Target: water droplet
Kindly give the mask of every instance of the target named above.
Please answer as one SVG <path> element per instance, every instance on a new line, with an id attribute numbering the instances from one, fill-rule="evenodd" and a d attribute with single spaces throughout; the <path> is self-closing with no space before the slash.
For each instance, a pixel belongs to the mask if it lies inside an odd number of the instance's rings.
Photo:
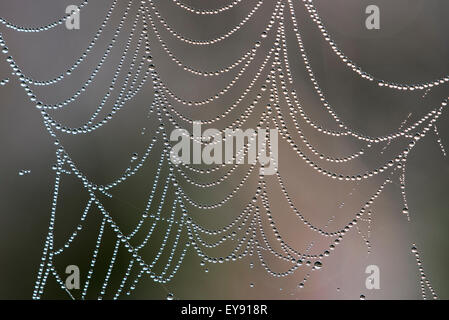
<path id="1" fill-rule="evenodd" d="M 174 299 L 174 295 L 172 293 L 168 293 L 167 297 L 165 298 L 168 300 L 173 300 Z"/>
<path id="2" fill-rule="evenodd" d="M 31 170 L 20 170 L 18 174 L 20 175 L 18 176 L 23 176 L 31 173 Z"/>

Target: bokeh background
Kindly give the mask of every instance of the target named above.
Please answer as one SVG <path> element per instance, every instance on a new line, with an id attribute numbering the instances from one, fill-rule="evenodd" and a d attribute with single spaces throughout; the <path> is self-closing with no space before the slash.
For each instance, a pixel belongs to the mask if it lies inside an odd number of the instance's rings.
<path id="1" fill-rule="evenodd" d="M 418 266 L 410 250 L 412 242 L 417 244 L 426 274 L 439 297 L 445 299 L 449 297 L 447 266 L 449 259 L 448 207 L 449 177 L 449 160 L 444 157 L 433 133 L 429 133 L 410 154 L 407 167 L 407 190 L 411 222 L 402 214 L 402 202 L 398 181 L 389 186 L 373 208 L 370 255 L 361 237 L 353 229 L 334 253 L 323 261 L 323 268 L 313 271 L 306 266 L 287 278 L 272 278 L 258 263 L 257 255 L 230 263 L 200 265 L 201 259 L 190 249 L 182 266 L 171 282 L 163 286 L 144 278 L 132 294 L 123 298 L 164 300 L 169 292 L 179 299 L 357 299 L 363 294 L 368 299 L 421 299 Z M 49 221 L 56 147 L 46 131 L 39 112 L 29 100 L 5 60 L 8 55 L 0 55 L 0 79 L 11 78 L 7 86 L 0 86 L 0 299 L 31 299 Z M 449 72 L 449 42 L 447 38 L 449 2 L 444 0 L 371 0 L 317 0 L 315 4 L 332 37 L 352 60 L 379 78 L 408 83 L 423 82 L 442 77 Z M 395 131 L 411 112 L 410 123 L 418 119 L 448 96 L 447 84 L 431 90 L 424 98 L 422 92 L 401 92 L 381 88 L 354 75 L 334 55 L 299 1 L 295 0 L 296 13 L 315 74 L 325 94 L 340 116 L 355 129 L 368 135 L 382 135 Z M 107 125 L 91 134 L 72 136 L 60 134 L 59 139 L 78 166 L 93 182 L 106 183 L 119 176 L 129 165 L 133 153 L 141 154 L 151 139 L 157 125 L 155 117 L 147 118 L 148 107 L 154 97 L 150 80 L 141 92 Z M 312 223 L 323 226 L 332 218 L 329 228 L 345 225 L 382 181 L 379 177 L 359 185 L 326 179 L 309 168 L 280 140 L 279 169 L 297 206 Z M 12 55 L 24 72 L 38 79 L 51 78 L 68 69 L 87 47 L 111 4 L 112 0 L 92 0 L 81 13 L 81 30 L 71 31 L 62 26 L 43 33 L 17 33 L 0 25 L 0 29 Z M 164 31 L 160 33 L 179 58 L 189 65 L 208 70 L 228 65 L 253 45 L 271 15 L 275 1 L 266 0 L 250 21 L 230 38 L 213 46 L 197 47 L 181 44 Z M 228 30 L 242 19 L 255 4 L 256 0 L 245 0 L 234 9 L 217 16 L 196 16 L 185 12 L 170 1 L 155 0 L 155 4 L 173 28 L 194 39 L 210 39 Z M 113 199 L 102 199 L 110 212 L 126 231 L 136 222 L 152 184 L 158 157 L 157 151 L 147 162 L 141 174 L 113 193 Z M 209 96 L 229 82 L 233 74 L 214 81 L 188 75 L 171 62 L 149 29 L 154 63 L 163 80 L 181 96 L 196 100 Z M 118 42 L 95 81 L 77 102 L 62 111 L 51 113 L 60 121 L 74 126 L 82 124 L 95 109 L 109 85 L 133 19 L 128 19 Z M 59 19 L 73 0 L 0 0 L 0 16 L 19 25 L 40 25 Z M 100 59 L 124 11 L 127 1 L 120 1 L 108 26 L 89 57 L 71 77 L 54 87 L 35 89 L 43 100 L 52 103 L 65 99 L 78 89 Z M 304 252 L 313 241 L 313 249 L 326 248 L 329 240 L 316 237 L 293 216 L 274 179 L 268 178 L 273 214 L 280 232 L 293 247 Z M 56 242 L 63 243 L 78 221 L 88 195 L 74 177 L 64 177 L 58 204 Z M 323 111 L 304 70 L 290 25 L 286 23 L 290 62 L 303 106 L 316 121 L 332 128 L 332 122 Z M 89 216 L 86 229 L 69 250 L 55 262 L 62 276 L 66 265 L 80 265 L 82 281 L 88 268 L 100 221 L 100 214 L 94 209 Z M 253 175 L 231 203 L 206 215 L 194 209 L 190 213 L 195 220 L 208 227 L 224 225 L 236 217 L 255 190 L 258 175 Z M 176 105 L 180 112 L 198 119 L 211 117 L 223 111 L 248 84 L 256 69 L 252 65 L 229 95 L 211 106 L 193 110 Z M 329 155 L 341 156 L 356 151 L 361 145 L 350 139 L 331 139 L 304 126 L 305 135 Z M 394 142 L 381 157 L 382 144 L 351 165 L 330 167 L 349 173 L 373 169 L 400 150 L 403 144 Z M 242 166 L 235 177 L 222 187 L 207 192 L 186 186 L 186 191 L 199 201 L 210 202 L 220 199 L 232 189 L 249 167 Z M 366 290 L 364 269 L 371 264 L 380 266 L 381 290 Z M 368 4 L 379 5 L 381 17 L 381 30 L 367 30 L 365 9 Z M 99 273 L 107 267 L 115 240 L 107 231 L 96 269 Z M 43 298 L 64 299 L 69 298 L 50 277 Z M 449 119 L 446 111 L 437 123 L 443 144 L 449 149 Z M 117 287 L 129 260 L 127 256 L 120 256 L 110 286 Z M 219 8 L 230 1 L 183 0 L 187 4 L 200 8 Z M 97 279 L 95 274 L 86 298 L 97 298 L 103 275 Z M 282 272 L 286 266 L 272 258 L 266 258 L 274 270 Z M 151 257 L 160 246 L 157 238 L 144 252 Z M 271 34 L 262 48 L 266 54 L 274 38 Z M 303 288 L 297 287 L 310 272 L 310 277 Z M 30 174 L 19 176 L 19 170 L 31 170 Z M 162 237 L 165 229 L 157 229 L 157 237 Z M 219 256 L 228 252 L 224 249 L 214 251 Z M 234 111 L 229 119 L 234 119 L 239 113 Z M 163 215 L 169 215 L 169 208 L 164 208 Z M 219 124 L 223 127 L 231 120 L 225 120 Z"/>

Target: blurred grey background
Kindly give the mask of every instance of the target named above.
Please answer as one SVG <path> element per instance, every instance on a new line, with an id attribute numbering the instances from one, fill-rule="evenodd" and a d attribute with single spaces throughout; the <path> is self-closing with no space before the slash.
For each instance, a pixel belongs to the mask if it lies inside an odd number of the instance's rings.
<path id="1" fill-rule="evenodd" d="M 169 291 L 178 299 L 356 299 L 363 294 L 368 299 L 421 299 L 418 268 L 409 248 L 416 243 L 422 257 L 424 269 L 438 296 L 445 299 L 449 297 L 447 266 L 449 259 L 448 207 L 449 165 L 431 131 L 409 155 L 406 180 L 411 222 L 402 214 L 402 202 L 398 181 L 388 187 L 374 207 L 371 231 L 372 252 L 369 256 L 363 241 L 353 229 L 335 252 L 323 261 L 323 269 L 312 271 L 306 266 L 287 278 L 272 278 L 258 263 L 257 255 L 232 263 L 199 266 L 201 259 L 190 249 L 180 270 L 171 282 L 162 286 L 145 277 L 129 298 L 164 299 Z M 49 221 L 56 147 L 46 131 L 39 112 L 28 99 L 2 54 L 0 61 L 0 79 L 10 78 L 10 83 L 0 87 L 0 290 L 1 299 L 31 299 Z M 315 4 L 332 37 L 352 60 L 379 78 L 408 83 L 423 82 L 439 78 L 449 73 L 448 0 L 317 0 Z M 423 98 L 424 91 L 400 92 L 379 87 L 358 77 L 336 58 L 307 14 L 301 1 L 294 0 L 297 17 L 314 71 L 324 93 L 342 119 L 353 128 L 368 135 L 384 135 L 396 130 L 411 112 L 410 123 L 420 118 L 448 96 L 448 84 L 433 89 Z M 72 136 L 59 133 L 59 138 L 78 166 L 93 182 L 107 183 L 120 175 L 129 165 L 133 152 L 141 155 L 152 137 L 158 121 L 145 117 L 153 96 L 150 80 L 138 95 L 107 125 L 91 134 Z M 382 181 L 378 178 L 359 184 L 331 181 L 312 170 L 281 140 L 279 169 L 297 206 L 312 223 L 323 226 L 333 217 L 329 230 L 345 225 Z M 92 0 L 81 12 L 81 29 L 69 31 L 63 26 L 41 33 L 17 33 L 0 25 L 0 29 L 12 55 L 26 74 L 38 79 L 51 78 L 67 70 L 88 46 L 111 4 L 112 0 Z M 208 70 L 228 65 L 250 48 L 267 22 L 274 6 L 274 0 L 266 0 L 252 19 L 230 38 L 216 45 L 198 48 L 179 43 L 158 25 L 162 35 L 177 56 L 188 65 Z M 255 4 L 256 0 L 245 0 L 235 8 L 217 16 L 197 16 L 187 13 L 167 0 L 155 0 L 156 5 L 174 30 L 193 39 L 210 39 L 228 30 L 242 19 Z M 210 96 L 229 82 L 234 73 L 218 80 L 202 79 L 183 72 L 168 59 L 150 28 L 150 38 L 154 63 L 163 80 L 181 96 L 196 100 Z M 159 156 L 157 152 L 147 162 L 143 173 L 115 192 L 104 204 L 119 223 L 129 229 L 137 220 L 151 186 Z M 126 23 L 115 49 L 94 82 L 78 101 L 63 110 L 51 112 L 57 120 L 75 126 L 84 122 L 96 108 L 110 83 L 131 24 L 131 17 Z M 54 103 L 72 95 L 90 74 L 102 55 L 124 11 L 126 1 L 119 1 L 108 26 L 87 59 L 70 78 L 53 87 L 35 89 L 44 102 Z M 0 0 L 0 16 L 19 25 L 42 25 L 61 17 L 72 0 Z M 325 248 L 329 240 L 316 237 L 294 217 L 273 178 L 268 178 L 273 214 L 279 230 L 292 246 L 303 252 L 313 241 L 314 249 Z M 55 241 L 60 244 L 70 235 L 88 198 L 80 183 L 72 177 L 63 177 L 58 205 Z M 328 115 L 324 113 L 305 72 L 290 24 L 286 22 L 290 61 L 304 109 L 319 123 L 332 125 Z M 66 254 L 58 258 L 56 265 L 61 276 L 69 263 L 79 265 L 84 280 L 100 222 L 98 210 L 92 210 L 86 228 Z M 253 193 L 258 177 L 253 175 L 232 202 L 208 216 L 192 209 L 191 214 L 196 221 L 210 228 L 230 223 Z M 198 120 L 218 115 L 239 96 L 254 74 L 255 68 L 250 67 L 231 93 L 209 107 L 192 110 L 176 105 L 180 112 Z M 329 167 L 349 174 L 375 168 L 404 147 L 402 140 L 391 144 L 384 156 L 379 156 L 383 143 L 354 163 Z M 305 126 L 304 133 L 328 155 L 340 156 L 356 151 L 361 146 L 352 139 L 332 139 Z M 101 275 L 98 279 L 95 273 L 87 298 L 97 298 L 115 240 L 107 231 L 96 268 Z M 208 203 L 219 199 L 232 190 L 248 167 L 242 167 L 230 182 L 210 193 L 186 186 L 186 190 L 197 200 Z M 372 264 L 378 265 L 381 273 L 381 290 L 365 289 L 365 267 Z M 367 30 L 365 9 L 370 3 L 380 7 L 380 30 Z M 449 149 L 449 119 L 446 111 L 437 123 L 443 144 Z M 43 298 L 66 299 L 66 295 L 50 277 Z M 231 1 L 182 0 L 186 4 L 199 8 L 217 8 Z M 116 288 L 130 258 L 122 256 L 117 263 L 117 274 L 113 274 L 110 285 Z M 270 257 L 270 265 L 280 273 L 286 266 Z M 156 241 L 144 252 L 153 257 L 160 244 Z M 303 289 L 298 287 L 307 273 L 312 274 Z M 272 35 L 262 49 L 266 52 L 272 42 Z M 19 170 L 31 170 L 30 174 L 19 176 Z M 240 108 L 229 117 L 238 118 Z M 166 230 L 158 228 L 157 233 L 161 237 Z M 129 15 L 135 16 L 136 3 Z M 165 207 L 162 215 L 171 213 Z M 224 120 L 219 126 L 230 124 Z"/>

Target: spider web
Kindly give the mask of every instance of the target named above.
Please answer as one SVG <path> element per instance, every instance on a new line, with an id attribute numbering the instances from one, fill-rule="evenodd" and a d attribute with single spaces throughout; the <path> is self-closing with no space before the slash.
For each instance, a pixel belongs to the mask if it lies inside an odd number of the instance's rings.
<path id="1" fill-rule="evenodd" d="M 156 0 L 138 1 L 128 0 L 112 39 L 105 49 L 98 48 L 98 43 L 114 12 L 120 9 L 117 0 L 113 0 L 104 20 L 86 50 L 72 66 L 52 79 L 40 80 L 28 76 L 10 54 L 7 45 L 0 32 L 0 42 L 7 61 L 29 98 L 41 113 L 43 123 L 56 146 L 55 182 L 49 225 L 32 299 L 41 298 L 49 281 L 55 281 L 70 298 L 86 298 L 92 281 L 96 279 L 101 282 L 100 291 L 90 294 L 100 300 L 104 297 L 116 299 L 132 293 L 145 276 L 163 286 L 172 280 L 181 267 L 188 252 L 192 251 L 202 259 L 202 265 L 231 262 L 254 256 L 267 273 L 277 278 L 290 276 L 300 270 L 308 270 L 300 287 L 304 286 L 314 270 L 321 269 L 329 256 L 338 254 L 338 248 L 352 232 L 358 234 L 367 247 L 367 252 L 371 251 L 371 227 L 375 214 L 375 205 L 391 183 L 401 186 L 402 214 L 411 220 L 406 191 L 406 172 L 408 155 L 427 134 L 434 133 L 445 157 L 446 153 L 436 123 L 447 107 L 447 96 L 431 110 L 412 122 L 411 112 L 395 131 L 382 136 L 369 136 L 347 124 L 332 107 L 313 72 L 311 60 L 296 17 L 299 1 L 287 0 L 272 1 L 259 0 L 237 24 L 223 27 L 222 35 L 206 40 L 194 39 L 169 25 L 170 17 L 163 14 Z M 348 219 L 343 226 L 335 226 L 335 215 L 323 225 L 316 225 L 295 199 L 296 193 L 286 183 L 287 173 L 280 168 L 273 177 L 258 174 L 258 165 L 253 163 L 242 171 L 240 166 L 227 164 L 204 167 L 184 164 L 176 166 L 170 161 L 169 129 L 188 128 L 197 120 L 224 130 L 252 126 L 277 129 L 281 140 L 289 150 L 291 158 L 310 167 L 316 176 L 342 183 L 351 183 L 350 197 L 368 183 L 372 190 L 361 208 L 344 216 Z M 144 90 L 153 90 L 153 100 L 147 108 L 148 119 L 157 124 L 145 151 L 131 156 L 129 167 L 118 177 L 105 184 L 98 184 L 81 170 L 59 139 L 59 135 L 88 135 L 105 127 Z M 212 47 L 231 37 L 251 22 L 262 9 L 273 10 L 250 48 L 232 63 L 213 70 L 204 70 L 187 64 L 173 46 L 174 41 L 194 47 Z M 75 243 L 85 227 L 91 214 L 100 216 L 93 252 L 89 254 L 89 269 L 78 297 L 67 289 L 55 262 Z M 117 40 L 121 36 L 127 40 L 107 89 L 96 109 L 81 126 L 74 127 L 56 120 L 53 113 L 67 108 L 78 100 L 95 80 L 113 50 L 117 50 Z M 345 55 L 327 30 L 311 0 L 304 0 L 302 5 L 339 61 L 363 80 L 387 90 L 400 92 L 421 91 L 427 94 L 431 89 L 449 83 L 449 76 L 422 83 L 410 84 L 393 83 L 370 74 Z M 152 52 L 157 46 L 180 71 L 212 81 L 228 74 L 236 74 L 222 88 L 207 98 L 185 97 L 170 86 L 164 67 L 160 67 Z M 153 181 L 144 209 L 138 209 L 138 219 L 132 228 L 123 225 L 106 206 L 107 199 L 118 197 L 114 191 L 140 174 Z M 61 195 L 61 182 L 68 177 L 77 179 L 88 196 L 80 219 L 70 236 L 60 245 L 55 244 L 56 221 L 61 218 L 58 202 Z M 68 78 L 87 61 L 90 53 L 97 49 L 104 53 L 85 83 L 71 96 L 51 105 L 35 92 L 37 87 L 52 87 Z M 276 223 L 276 202 L 283 202 L 295 219 L 305 225 L 314 236 L 327 244 L 319 247 L 313 239 L 304 251 L 297 249 L 300 245 L 285 239 Z M 296 72 L 291 68 L 291 60 L 300 58 L 306 71 L 304 78 L 311 83 L 324 111 L 328 113 L 333 124 L 320 125 L 306 109 L 295 85 Z M 244 188 L 255 191 L 244 200 L 243 209 L 232 216 L 232 220 L 212 229 L 195 218 L 200 211 L 212 216 L 215 210 L 232 204 Z M 327 154 L 308 137 L 309 131 L 331 139 L 351 139 L 361 146 L 358 151 L 342 155 Z M 171 0 L 183 13 L 200 19 L 204 16 L 216 16 L 238 8 L 243 1 L 236 0 L 220 8 L 207 10 L 194 8 L 177 0 Z M 44 32 L 64 25 L 70 14 L 42 27 L 21 27 L 1 18 L 2 27 L 19 32 L 33 33 Z M 423 298 L 437 296 L 424 271 L 416 244 L 410 247 L 417 261 Z M 387 158 L 375 167 L 350 173 L 343 167 L 364 157 L 381 158 Z M 212 107 L 217 114 L 205 119 L 195 110 Z M 219 108 L 220 101 L 236 92 L 229 106 Z M 105 237 L 113 238 L 112 255 L 104 247 Z M 126 260 L 125 273 L 117 269 L 119 257 Z M 107 268 L 95 268 L 98 260 L 107 259 Z M 223 255 L 216 255 L 213 250 L 224 247 L 229 250 Z M 89 9 L 87 0 L 78 5 L 81 11 Z M 163 230 L 161 239 L 157 240 L 155 234 L 158 229 Z M 342 199 L 338 210 L 344 210 L 346 199 Z M 125 32 L 126 23 L 131 23 L 130 33 Z M 10 79 L 4 78 L 0 84 L 6 86 Z M 279 195 L 275 198 L 272 194 L 276 187 Z M 294 41 L 287 35 L 293 31 Z M 174 296 L 167 290 L 170 300 Z"/>

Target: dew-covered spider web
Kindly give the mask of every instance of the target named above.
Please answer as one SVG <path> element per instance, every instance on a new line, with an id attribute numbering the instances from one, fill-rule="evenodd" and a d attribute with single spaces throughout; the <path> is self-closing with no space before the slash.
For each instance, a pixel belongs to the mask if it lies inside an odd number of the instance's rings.
<path id="1" fill-rule="evenodd" d="M 117 299 L 132 295 L 146 278 L 165 288 L 182 268 L 187 254 L 196 254 L 201 261 L 199 268 L 209 271 L 207 266 L 231 264 L 250 258 L 249 268 L 259 267 L 275 280 L 301 274 L 299 289 L 307 286 L 309 280 L 338 259 L 339 247 L 347 241 L 361 241 L 368 256 L 372 250 L 372 233 L 378 212 L 377 206 L 392 189 L 401 209 L 397 213 L 404 224 L 411 223 L 414 213 L 407 196 L 407 159 L 424 138 L 431 135 L 446 158 L 444 142 L 439 133 L 438 121 L 447 109 L 447 94 L 430 110 L 408 111 L 394 130 L 378 136 L 370 136 L 339 114 L 314 71 L 317 64 L 308 49 L 309 39 L 303 35 L 298 12 L 303 12 L 322 38 L 324 46 L 344 68 L 382 94 L 388 92 L 405 95 L 417 92 L 422 100 L 433 90 L 447 85 L 449 75 L 417 83 L 400 83 L 378 78 L 374 70 L 366 70 L 346 55 L 327 28 L 312 0 L 281 0 L 227 1 L 214 9 L 202 9 L 179 0 L 110 0 L 98 22 L 102 21 L 97 30 L 91 30 L 92 40 L 75 61 L 67 60 L 67 68 L 47 79 L 31 76 L 14 56 L 15 50 L 5 32 L 43 34 L 64 26 L 70 14 L 39 27 L 20 26 L 0 17 L 0 47 L 12 73 L 12 78 L 0 74 L 0 86 L 11 86 L 17 81 L 40 113 L 44 125 L 56 148 L 54 170 L 55 174 L 50 219 L 32 297 L 41 300 L 49 283 L 56 284 L 71 299 Z M 200 121 L 205 128 L 217 128 L 222 134 L 226 129 L 249 128 L 277 129 L 279 133 L 279 165 L 275 175 L 262 175 L 258 163 L 244 165 L 231 164 L 209 165 L 184 164 L 174 165 L 170 160 L 170 132 L 175 129 L 191 130 L 194 121 Z M 145 125 L 136 129 L 147 145 L 130 155 L 129 164 L 120 174 L 99 182 L 84 171 L 65 144 L 66 136 L 71 141 L 105 130 L 127 109 L 136 110 L 139 95 L 144 93 L 152 98 L 145 106 Z M 67 207 L 61 205 L 65 182 L 69 180 L 78 184 L 84 198 L 81 212 L 69 234 L 60 239 L 58 223 L 65 219 Z M 176 27 L 175 19 L 214 19 L 237 10 L 244 13 L 221 27 L 221 34 L 212 38 L 202 37 L 208 30 L 198 30 L 197 34 Z M 80 291 L 67 290 L 65 280 L 65 255 L 76 245 L 83 250 L 88 262 L 82 273 Z M 324 190 L 333 190 L 339 199 L 332 212 L 322 217 L 305 198 L 309 184 L 323 190 L 323 203 L 328 201 Z M 245 28 L 250 28 L 252 36 L 246 39 L 246 48 L 230 63 L 220 64 L 225 53 L 216 48 L 228 43 Z M 407 250 L 414 256 L 423 298 L 437 298 L 416 245 L 411 239 Z M 56 103 L 47 97 L 72 78 L 83 79 Z M 136 188 L 143 180 L 149 188 L 134 191 L 145 196 L 144 204 L 122 199 L 123 190 Z M 79 125 L 60 115 L 72 108 L 87 109 Z M 300 90 L 303 83 L 308 83 L 317 102 L 311 109 Z M 79 102 L 98 81 L 104 84 L 103 91 L 95 90 L 95 100 Z M 125 218 L 116 212 L 115 201 L 128 201 Z M 81 19 L 93 1 L 84 0 L 78 7 Z M 80 241 L 86 228 L 93 228 L 96 238 Z M 303 180 L 292 178 L 297 171 L 307 172 Z M 188 48 L 197 50 L 194 58 L 185 58 Z M 166 289 L 167 299 L 177 298 L 176 293 Z M 294 238 L 295 228 L 301 228 L 301 239 Z M 187 87 L 179 86 L 187 76 L 190 80 Z M 113 76 L 101 75 L 107 67 Z M 78 72 L 88 69 L 82 78 Z M 135 126 L 128 123 L 121 130 Z M 338 148 L 340 142 L 349 147 Z M 91 60 L 93 68 L 85 66 Z"/>

